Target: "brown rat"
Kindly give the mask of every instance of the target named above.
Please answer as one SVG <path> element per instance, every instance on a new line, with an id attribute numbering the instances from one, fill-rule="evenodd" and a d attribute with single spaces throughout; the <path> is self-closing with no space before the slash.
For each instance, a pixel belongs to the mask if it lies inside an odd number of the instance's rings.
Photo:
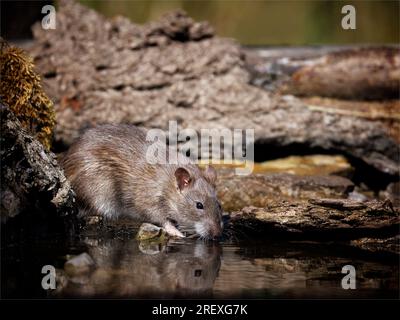
<path id="1" fill-rule="evenodd" d="M 222 208 L 217 198 L 215 189 L 216 177 L 215 169 L 210 166 L 203 170 L 196 165 L 188 161 L 186 157 L 179 156 L 176 164 L 149 163 L 147 155 L 150 145 L 154 146 L 154 142 L 146 140 L 146 130 L 137 127 L 128 125 L 104 125 L 86 131 L 70 148 L 62 161 L 65 172 L 76 193 L 78 201 L 83 210 L 83 215 L 87 212 L 95 212 L 107 218 L 115 218 L 126 215 L 163 226 L 172 236 L 184 236 L 176 227 L 188 230 L 193 230 L 203 238 L 216 238 L 222 235 Z M 169 152 L 165 144 L 158 142 L 157 146 L 161 152 L 168 156 Z"/>

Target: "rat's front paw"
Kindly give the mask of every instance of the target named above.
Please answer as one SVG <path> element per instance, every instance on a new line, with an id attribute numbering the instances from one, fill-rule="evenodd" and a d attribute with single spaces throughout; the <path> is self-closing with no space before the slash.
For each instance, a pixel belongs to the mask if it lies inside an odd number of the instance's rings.
<path id="1" fill-rule="evenodd" d="M 166 231 L 169 235 L 174 237 L 185 238 L 185 237 L 174 225 L 169 222 L 167 222 L 164 226 L 165 231 Z"/>

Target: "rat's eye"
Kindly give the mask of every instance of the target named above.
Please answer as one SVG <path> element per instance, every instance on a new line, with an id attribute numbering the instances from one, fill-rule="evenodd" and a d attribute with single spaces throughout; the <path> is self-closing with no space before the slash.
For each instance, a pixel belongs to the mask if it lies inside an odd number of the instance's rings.
<path id="1" fill-rule="evenodd" d="M 203 204 L 200 202 L 196 202 L 196 208 L 199 209 L 204 209 Z"/>

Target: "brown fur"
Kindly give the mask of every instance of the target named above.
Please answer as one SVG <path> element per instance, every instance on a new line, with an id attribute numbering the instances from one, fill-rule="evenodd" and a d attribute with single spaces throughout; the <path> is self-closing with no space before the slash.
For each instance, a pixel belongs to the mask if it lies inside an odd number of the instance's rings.
<path id="1" fill-rule="evenodd" d="M 123 125 L 104 125 L 87 131 L 78 141 L 74 143 L 62 161 L 66 175 L 72 184 L 84 213 L 95 212 L 109 218 L 116 218 L 122 215 L 128 215 L 132 217 L 164 226 L 169 222 L 177 225 L 189 231 L 194 230 L 203 237 L 210 238 L 220 236 L 222 232 L 222 224 L 221 219 L 222 209 L 217 199 L 215 190 L 216 174 L 214 169 L 210 167 L 203 171 L 196 165 L 180 157 L 177 164 L 149 164 L 146 160 L 146 152 L 149 145 L 154 142 L 146 142 L 146 131 L 135 126 Z M 190 183 L 180 183 L 181 175 L 186 171 L 189 176 Z M 196 202 L 200 202 L 205 206 L 203 210 L 196 208 Z M 163 151 L 168 155 L 166 145 L 160 145 Z"/>

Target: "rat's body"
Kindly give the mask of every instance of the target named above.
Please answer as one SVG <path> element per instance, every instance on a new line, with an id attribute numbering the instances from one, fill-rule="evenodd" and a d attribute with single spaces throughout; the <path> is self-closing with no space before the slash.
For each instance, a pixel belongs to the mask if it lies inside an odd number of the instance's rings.
<path id="1" fill-rule="evenodd" d="M 202 170 L 196 165 L 188 162 L 186 158 L 180 157 L 177 164 L 151 164 L 146 158 L 149 146 L 154 145 L 153 141 L 146 141 L 146 131 L 137 127 L 126 125 L 104 125 L 87 131 L 80 139 L 72 145 L 62 162 L 67 177 L 71 183 L 84 212 L 91 211 L 102 215 L 107 218 L 116 218 L 122 215 L 127 215 L 165 227 L 170 234 L 177 236 L 183 236 L 174 225 L 193 229 L 201 236 L 207 238 L 214 238 L 220 236 L 222 232 L 222 224 L 221 220 L 222 210 L 216 196 L 215 187 L 216 173 L 212 167 Z M 158 143 L 158 148 L 166 155 L 167 151 L 165 144 Z"/>

